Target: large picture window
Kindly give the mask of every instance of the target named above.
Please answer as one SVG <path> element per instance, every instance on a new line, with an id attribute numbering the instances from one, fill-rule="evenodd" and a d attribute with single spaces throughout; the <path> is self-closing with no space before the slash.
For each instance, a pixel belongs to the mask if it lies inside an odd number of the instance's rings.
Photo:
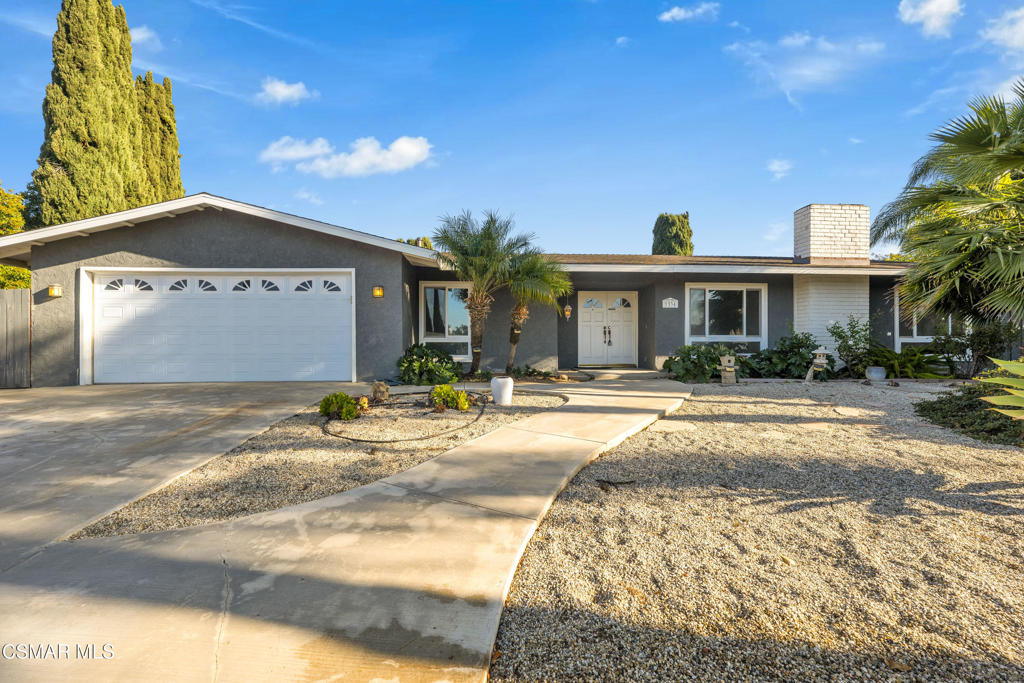
<path id="1" fill-rule="evenodd" d="M 767 284 L 739 283 L 720 284 L 714 283 L 693 283 L 686 286 L 685 338 L 687 344 L 712 343 L 724 343 L 738 353 L 753 353 L 766 346 L 766 300 Z"/>
<path id="2" fill-rule="evenodd" d="M 422 343 L 448 352 L 457 360 L 470 360 L 469 316 L 465 303 L 469 290 L 467 283 L 455 282 L 425 282 L 420 284 L 420 339 Z"/>
<path id="3" fill-rule="evenodd" d="M 936 336 L 945 335 L 958 335 L 965 333 L 965 325 L 962 320 L 953 316 L 946 316 L 942 317 L 931 314 L 920 316 L 902 316 L 900 310 L 899 293 L 897 289 L 894 298 L 894 308 L 896 328 L 898 332 L 894 346 L 897 352 L 905 346 L 926 346 L 932 342 Z"/>

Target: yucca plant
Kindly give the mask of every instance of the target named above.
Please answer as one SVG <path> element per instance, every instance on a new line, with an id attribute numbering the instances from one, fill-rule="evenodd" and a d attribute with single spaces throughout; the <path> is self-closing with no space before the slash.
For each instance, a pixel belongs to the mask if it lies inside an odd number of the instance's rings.
<path id="1" fill-rule="evenodd" d="M 1003 395 L 981 397 L 983 400 L 999 407 L 991 409 L 1017 420 L 1024 420 L 1024 360 L 1014 361 L 991 359 L 1000 369 L 1015 376 L 995 376 L 983 377 L 980 381 L 1003 386 L 1007 393 Z"/>

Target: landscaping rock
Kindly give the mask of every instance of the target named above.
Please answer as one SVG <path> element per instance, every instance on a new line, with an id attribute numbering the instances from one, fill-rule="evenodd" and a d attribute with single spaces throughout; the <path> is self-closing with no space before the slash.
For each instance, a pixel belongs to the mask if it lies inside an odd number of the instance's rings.
<path id="1" fill-rule="evenodd" d="M 437 414 L 422 404 L 425 395 L 401 397 L 406 401 L 417 400 L 397 407 L 372 407 L 368 413 L 352 421 L 331 421 L 331 430 L 344 431 L 357 438 L 388 440 L 435 434 L 463 425 L 465 429 L 422 440 L 391 443 L 361 443 L 325 435 L 321 428 L 325 421 L 314 406 L 276 424 L 227 453 L 190 472 L 165 487 L 118 510 L 77 533 L 74 537 L 111 536 L 206 524 L 322 498 L 395 474 L 436 456 L 460 444 L 502 426 L 564 403 L 561 397 L 517 393 L 511 407 L 488 405 L 478 421 L 479 408 Z"/>
<path id="2" fill-rule="evenodd" d="M 553 504 L 529 545 L 510 589 L 496 644 L 502 655 L 491 664 L 491 680 L 811 680 L 1024 681 L 1024 569 L 1020 541 L 1024 533 L 1024 459 L 1019 448 L 988 445 L 930 425 L 913 413 L 918 395 L 942 391 L 941 386 L 905 381 L 900 388 L 849 383 L 702 385 L 667 422 L 689 422 L 698 429 L 649 429 L 634 436 L 580 472 Z M 864 420 L 837 419 L 838 408 L 857 410 Z M 636 481 L 619 487 L 602 482 Z"/>

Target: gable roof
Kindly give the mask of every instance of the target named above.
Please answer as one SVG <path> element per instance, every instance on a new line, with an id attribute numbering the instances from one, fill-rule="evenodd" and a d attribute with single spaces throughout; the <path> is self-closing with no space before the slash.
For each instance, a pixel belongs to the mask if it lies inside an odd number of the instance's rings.
<path id="1" fill-rule="evenodd" d="M 206 193 L 198 194 L 105 215 L 27 231 L 0 238 L 0 261 L 30 263 L 32 247 L 67 238 L 86 236 L 93 233 L 116 228 L 131 227 L 138 223 L 161 218 L 168 218 L 190 212 L 210 209 L 219 211 L 227 210 L 331 235 L 399 252 L 416 265 L 434 266 L 437 262 L 434 251 L 371 234 Z"/>

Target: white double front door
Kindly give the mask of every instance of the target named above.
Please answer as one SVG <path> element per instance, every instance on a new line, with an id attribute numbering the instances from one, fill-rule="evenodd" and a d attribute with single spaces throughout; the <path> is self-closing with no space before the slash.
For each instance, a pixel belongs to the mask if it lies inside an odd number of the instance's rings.
<path id="1" fill-rule="evenodd" d="M 579 311 L 578 319 L 579 341 L 578 366 L 637 365 L 636 320 L 637 296 L 636 291 L 580 291 L 578 295 Z"/>

